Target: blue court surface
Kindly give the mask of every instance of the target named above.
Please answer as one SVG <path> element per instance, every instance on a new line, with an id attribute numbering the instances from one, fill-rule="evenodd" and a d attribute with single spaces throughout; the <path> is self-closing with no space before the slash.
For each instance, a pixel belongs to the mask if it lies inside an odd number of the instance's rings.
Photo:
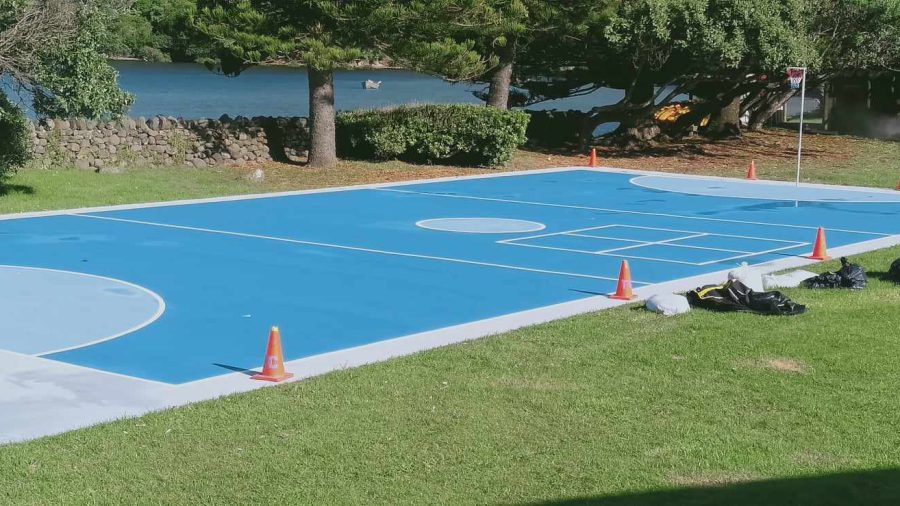
<path id="1" fill-rule="evenodd" d="M 686 177 L 607 170 L 569 169 L 185 204 L 144 206 L 114 210 L 89 210 L 0 220 L 0 343 L 0 349 L 158 382 L 180 384 L 260 366 L 269 326 L 281 327 L 287 361 L 613 292 L 621 259 L 629 259 L 636 288 L 729 269 L 743 262 L 756 264 L 808 255 L 818 226 L 825 227 L 831 249 L 900 235 L 900 192 Z"/>

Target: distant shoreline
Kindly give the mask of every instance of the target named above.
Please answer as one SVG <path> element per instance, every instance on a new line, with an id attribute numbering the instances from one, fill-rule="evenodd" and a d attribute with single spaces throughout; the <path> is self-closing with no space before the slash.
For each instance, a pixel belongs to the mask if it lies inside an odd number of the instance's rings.
<path id="1" fill-rule="evenodd" d="M 351 70 L 404 70 L 404 68 L 390 64 L 389 62 L 381 61 L 376 62 L 362 61 L 350 66 Z M 197 62 L 157 62 L 145 60 L 140 58 L 124 56 L 108 56 L 107 59 L 113 62 L 131 62 L 144 63 L 167 64 L 200 64 Z M 300 68 L 305 68 L 307 65 L 297 64 L 293 64 L 285 62 L 273 62 L 257 65 L 263 67 L 277 67 Z"/>

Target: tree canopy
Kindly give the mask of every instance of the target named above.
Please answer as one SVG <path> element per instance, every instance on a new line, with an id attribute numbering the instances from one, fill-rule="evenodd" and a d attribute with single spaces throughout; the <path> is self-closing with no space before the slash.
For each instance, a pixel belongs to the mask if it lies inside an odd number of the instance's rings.
<path id="1" fill-rule="evenodd" d="M 749 116 L 749 128 L 757 128 L 794 93 L 784 76 L 785 67 L 798 65 L 809 67 L 808 84 L 814 86 L 856 73 L 896 72 L 900 67 L 900 0 L 571 0 L 563 2 L 521 0 L 132 0 L 0 0 L 0 70 L 33 92 L 35 110 L 46 116 L 113 117 L 125 111 L 132 98 L 118 89 L 116 74 L 102 56 L 125 53 L 153 60 L 201 61 L 217 71 L 234 77 L 253 65 L 281 63 L 305 65 L 309 72 L 309 96 L 312 131 L 310 163 L 325 166 L 335 161 L 333 71 L 379 60 L 450 79 L 489 83 L 488 92 L 478 95 L 499 109 L 589 93 L 603 87 L 623 90 L 620 103 L 594 106 L 585 116 L 585 138 L 601 123 L 619 124 L 610 141 L 630 142 L 686 133 L 703 118 L 711 118 L 704 132 L 724 136 L 741 132 L 741 114 Z M 665 124 L 656 120 L 659 110 L 690 95 L 690 111 Z"/>
<path id="2" fill-rule="evenodd" d="M 896 60 L 899 41 L 898 0 L 634 0 L 616 3 L 602 15 L 587 16 L 583 22 L 568 26 L 565 37 L 551 37 L 521 52 L 517 79 L 528 93 L 527 103 L 588 93 L 603 86 L 625 90 L 624 98 L 617 104 L 592 109 L 586 131 L 603 122 L 621 123 L 617 133 L 627 138 L 656 136 L 660 131 L 653 118 L 656 111 L 686 94 L 693 95 L 693 112 L 671 126 L 684 128 L 713 113 L 710 129 L 732 132 L 738 127 L 738 117 L 743 111 L 752 115 L 751 125 L 758 126 L 794 93 L 787 86 L 785 67 L 798 65 L 809 67 L 811 84 L 851 69 L 888 69 Z M 553 60 L 559 62 L 560 71 L 550 73 L 549 80 L 545 71 Z M 726 117 L 717 116 L 727 109 Z"/>
<path id="3" fill-rule="evenodd" d="M 118 73 L 107 61 L 102 51 L 111 17 L 118 11 L 110 11 L 111 6 L 98 3 L 81 4 L 72 21 L 76 29 L 75 34 L 60 47 L 48 48 L 41 53 L 34 77 L 33 95 L 35 112 L 40 115 L 52 117 L 117 117 L 126 113 L 133 100 L 132 96 L 119 88 Z"/>
<path id="4" fill-rule="evenodd" d="M 118 87 L 118 74 L 108 63 L 102 50 L 110 13 L 121 7 L 113 0 L 0 0 L 0 31 L 0 72 L 9 75 L 17 84 L 32 93 L 35 112 L 42 116 L 59 117 L 109 117 L 123 115 L 133 98 Z"/>
<path id="5" fill-rule="evenodd" d="M 166 62 L 170 61 L 183 62 L 193 62 L 202 56 L 202 49 L 195 42 L 190 22 L 197 9 L 196 0 L 135 0 L 132 6 L 113 19 L 109 27 L 110 36 L 105 51 L 111 56 L 135 57 L 147 61 Z"/>
<path id="6" fill-rule="evenodd" d="M 484 71 L 485 63 L 473 49 L 474 41 L 432 37 L 436 30 L 426 28 L 436 21 L 446 22 L 452 19 L 451 2 L 359 0 L 351 2 L 336 2 L 329 0 L 239 0 L 234 2 L 204 1 L 195 24 L 209 45 L 209 58 L 204 61 L 209 67 L 230 75 L 236 75 L 251 66 L 271 61 L 305 64 L 308 70 L 311 135 L 309 164 L 326 166 L 336 162 L 333 75 L 335 69 L 351 67 L 362 59 L 392 58 L 410 68 L 437 73 L 453 78 L 478 75 Z M 446 17 L 421 15 L 427 13 L 434 14 L 443 10 Z"/>

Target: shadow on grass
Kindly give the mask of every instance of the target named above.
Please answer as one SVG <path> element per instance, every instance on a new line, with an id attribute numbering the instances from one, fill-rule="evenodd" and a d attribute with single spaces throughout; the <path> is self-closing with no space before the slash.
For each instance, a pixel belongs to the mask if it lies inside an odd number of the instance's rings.
<path id="1" fill-rule="evenodd" d="M 702 138 L 691 141 L 673 141 L 665 143 L 658 143 L 630 149 L 607 145 L 600 143 L 596 145 L 600 158 L 626 159 L 685 157 L 733 158 L 733 153 L 718 153 L 709 149 L 715 146 L 720 148 L 724 147 L 735 151 L 753 151 L 755 146 L 745 147 L 726 140 L 714 140 Z M 545 155 L 570 156 L 586 156 L 589 150 L 571 146 L 559 147 L 528 146 L 523 148 L 523 151 Z"/>
<path id="2" fill-rule="evenodd" d="M 525 152 L 543 155 L 570 156 L 585 156 L 587 150 L 581 148 L 581 147 L 572 145 L 568 146 L 551 147 L 547 146 L 531 146 L 527 145 L 520 148 L 520 150 Z"/>
<path id="3" fill-rule="evenodd" d="M 15 194 L 32 195 L 36 193 L 35 189 L 33 187 L 26 185 L 10 184 L 0 181 L 0 196 L 5 196 Z"/>
<path id="4" fill-rule="evenodd" d="M 530 504 L 550 506 L 639 506 L 672 505 L 710 506 L 715 505 L 752 506 L 764 505 L 775 506 L 836 506 L 855 505 L 884 506 L 900 504 L 900 469 L 885 469 L 795 478 L 776 479 L 719 486 L 701 486 L 668 490 L 610 496 L 585 497 Z"/>
<path id="5" fill-rule="evenodd" d="M 697 156 L 718 157 L 717 154 L 709 152 L 706 148 L 715 141 L 705 141 L 702 143 L 690 143 L 675 142 L 642 147 L 639 149 L 625 149 L 613 147 L 606 147 L 599 149 L 601 157 L 605 156 L 609 157 L 627 159 L 641 159 L 647 157 L 670 157 Z"/>
<path id="6" fill-rule="evenodd" d="M 882 271 L 867 271 L 867 275 L 872 278 L 880 280 L 886 282 L 892 283 L 896 285 L 900 285 L 900 281 L 895 277 L 891 276 L 888 272 Z"/>

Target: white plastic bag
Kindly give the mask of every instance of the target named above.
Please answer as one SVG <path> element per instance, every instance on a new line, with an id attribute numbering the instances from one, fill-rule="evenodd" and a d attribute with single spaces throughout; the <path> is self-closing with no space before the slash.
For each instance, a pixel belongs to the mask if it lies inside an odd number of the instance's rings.
<path id="1" fill-rule="evenodd" d="M 647 310 L 666 316 L 671 316 L 686 313 L 691 310 L 690 306 L 686 297 L 676 294 L 660 294 L 649 297 L 645 304 Z"/>
<path id="2" fill-rule="evenodd" d="M 785 274 L 771 274 L 763 276 L 763 283 L 765 290 L 771 290 L 781 288 L 793 288 L 798 286 L 805 280 L 816 276 L 816 274 L 805 270 L 796 270 Z"/>
<path id="3" fill-rule="evenodd" d="M 754 291 L 759 292 L 763 292 L 765 290 L 762 278 L 762 274 L 759 270 L 752 268 L 745 262 L 740 265 L 740 267 L 728 273 L 728 279 L 736 279 Z"/>

